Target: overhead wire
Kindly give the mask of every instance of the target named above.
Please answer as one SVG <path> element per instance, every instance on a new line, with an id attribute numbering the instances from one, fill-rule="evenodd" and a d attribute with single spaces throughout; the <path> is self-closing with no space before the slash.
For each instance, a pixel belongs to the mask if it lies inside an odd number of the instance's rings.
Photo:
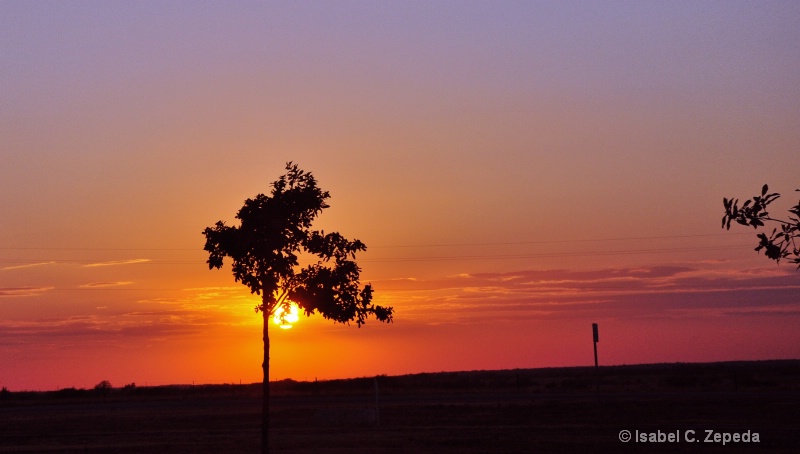
<path id="1" fill-rule="evenodd" d="M 590 238 L 547 240 L 535 240 L 500 242 L 454 243 L 413 244 L 407 245 L 386 245 L 370 246 L 369 249 L 406 248 L 451 247 L 494 246 L 536 244 L 548 244 L 571 243 L 629 241 L 696 238 L 752 235 L 752 233 L 732 232 L 727 233 L 650 236 L 602 238 Z M 154 248 L 140 247 L 134 248 L 126 247 L 35 247 L 0 246 L 0 250 L 41 250 L 64 251 L 199 251 L 199 248 Z"/>
<path id="2" fill-rule="evenodd" d="M 732 250 L 751 246 L 748 244 L 732 244 L 719 246 L 665 247 L 638 249 L 601 250 L 593 251 L 572 251 L 490 254 L 471 254 L 399 256 L 395 257 L 369 257 L 358 259 L 360 263 L 421 262 L 472 260 L 511 260 L 562 257 L 630 255 L 643 254 L 659 254 L 698 251 Z M 707 234 L 605 238 L 594 238 L 503 242 L 453 243 L 373 246 L 369 249 L 425 248 L 495 246 L 513 246 L 581 243 L 594 243 L 628 241 L 664 240 L 718 237 L 736 235 L 746 235 L 744 232 L 729 234 Z M 71 258 L 0 258 L 0 263 L 11 264 L 24 264 L 0 267 L 0 271 L 4 269 L 24 268 L 27 263 L 31 267 L 47 264 L 76 264 L 85 266 L 90 265 L 125 265 L 125 260 Z M 0 251 L 65 251 L 98 252 L 130 251 L 145 252 L 181 251 L 186 252 L 200 252 L 200 248 L 98 248 L 76 247 L 7 247 L 0 247 Z M 152 259 L 144 259 L 136 258 L 129 264 L 148 265 L 196 265 L 202 262 L 196 260 Z M 29 263 L 35 260 L 42 263 Z"/>

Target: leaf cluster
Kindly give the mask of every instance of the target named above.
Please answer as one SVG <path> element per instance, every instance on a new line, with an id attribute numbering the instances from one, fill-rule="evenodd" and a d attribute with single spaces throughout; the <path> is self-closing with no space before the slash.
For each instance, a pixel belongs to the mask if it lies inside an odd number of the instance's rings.
<path id="1" fill-rule="evenodd" d="M 800 270 L 800 249 L 797 244 L 800 236 L 800 202 L 788 210 L 791 214 L 784 220 L 771 217 L 767 207 L 781 196 L 777 193 L 770 193 L 766 183 L 762 188 L 760 196 L 756 196 L 739 206 L 739 199 L 723 199 L 725 213 L 722 219 L 722 227 L 729 230 L 732 222 L 747 226 L 751 226 L 755 229 L 766 226 L 767 221 L 777 225 L 770 234 L 758 233 L 759 243 L 755 249 L 758 253 L 763 250 L 767 257 L 778 262 L 782 259 L 787 259 L 791 262 L 797 264 Z"/>
<path id="2" fill-rule="evenodd" d="M 374 315 L 379 321 L 392 322 L 393 308 L 372 305 L 372 287 L 368 284 L 362 289 L 360 285 L 360 269 L 355 261 L 355 253 L 366 250 L 366 246 L 359 240 L 350 241 L 337 232 L 328 233 L 311 230 L 312 221 L 328 206 L 329 193 L 320 189 L 313 175 L 300 169 L 290 161 L 286 166 L 286 173 L 272 184 L 272 192 L 268 195 L 260 194 L 246 201 L 235 217 L 240 221 L 240 226 L 227 226 L 222 220 L 202 231 L 207 240 L 204 248 L 209 254 L 208 269 L 221 268 L 226 257 L 232 259 L 232 271 L 235 279 L 248 287 L 252 293 L 262 295 L 262 303 L 254 308 L 271 316 L 279 305 L 288 313 L 288 307 L 293 301 L 308 315 L 318 312 L 326 318 L 342 323 L 354 321 L 360 326 L 365 323 L 368 315 Z M 316 256 L 317 262 L 300 269 L 298 259 L 301 254 Z"/>

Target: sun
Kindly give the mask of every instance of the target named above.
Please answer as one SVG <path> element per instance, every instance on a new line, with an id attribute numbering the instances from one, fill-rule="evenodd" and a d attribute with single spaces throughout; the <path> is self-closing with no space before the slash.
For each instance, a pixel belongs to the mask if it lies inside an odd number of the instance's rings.
<path id="1" fill-rule="evenodd" d="M 283 306 L 277 307 L 273 315 L 273 322 L 277 325 L 282 329 L 288 329 L 292 328 L 292 324 L 299 320 L 298 310 L 298 306 L 293 303 L 289 307 L 288 313 L 286 313 Z"/>

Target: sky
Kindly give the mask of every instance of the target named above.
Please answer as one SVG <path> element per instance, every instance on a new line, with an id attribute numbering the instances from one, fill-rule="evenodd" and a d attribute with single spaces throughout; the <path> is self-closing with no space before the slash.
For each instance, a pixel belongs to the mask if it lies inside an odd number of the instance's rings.
<path id="1" fill-rule="evenodd" d="M 753 229 L 720 230 L 723 197 L 751 198 L 765 182 L 782 195 L 771 212 L 780 218 L 797 199 L 800 132 L 800 3 L 769 1 L 648 2 L 331 1 L 327 2 L 25 1 L 0 1 L 0 385 L 12 391 L 91 387 L 105 379 L 117 386 L 261 381 L 261 317 L 252 310 L 259 300 L 233 279 L 230 269 L 208 270 L 202 230 L 221 219 L 231 224 L 245 199 L 268 191 L 289 160 L 312 172 L 332 199 L 313 227 L 362 240 L 369 249 L 358 256 L 363 282 L 373 284 L 376 303 L 396 308 L 392 324 L 336 325 L 317 316 L 302 318 L 287 330 L 271 328 L 271 379 L 309 380 L 445 371 L 593 365 L 591 323 L 600 324 L 600 365 L 800 358 L 800 271 L 757 254 Z"/>

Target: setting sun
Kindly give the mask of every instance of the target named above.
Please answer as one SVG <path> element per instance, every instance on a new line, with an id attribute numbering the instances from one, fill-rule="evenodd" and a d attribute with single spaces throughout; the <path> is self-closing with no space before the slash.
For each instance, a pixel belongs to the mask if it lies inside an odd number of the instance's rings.
<path id="1" fill-rule="evenodd" d="M 289 308 L 289 312 L 287 314 L 283 306 L 280 306 L 275 309 L 275 313 L 273 315 L 273 319 L 274 323 L 278 325 L 282 329 L 291 329 L 293 324 L 299 320 L 298 310 L 298 306 L 296 304 L 292 303 Z"/>

